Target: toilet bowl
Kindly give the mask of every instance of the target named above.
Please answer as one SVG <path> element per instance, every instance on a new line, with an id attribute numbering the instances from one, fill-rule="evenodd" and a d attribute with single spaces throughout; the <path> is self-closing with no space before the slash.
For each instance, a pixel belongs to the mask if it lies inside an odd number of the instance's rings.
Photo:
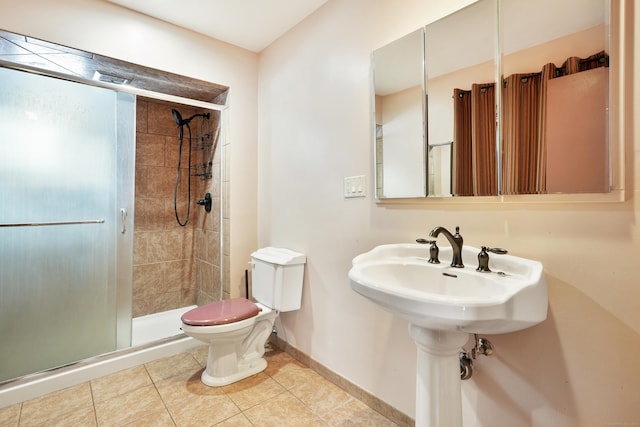
<path id="1" fill-rule="evenodd" d="M 223 386 L 263 371 L 268 366 L 264 357 L 266 343 L 272 331 L 275 319 L 279 312 L 296 310 L 300 308 L 305 256 L 287 249 L 268 247 L 252 253 L 253 295 L 257 302 L 242 298 L 229 299 L 206 304 L 184 313 L 181 318 L 183 333 L 209 345 L 207 365 L 201 376 L 202 382 L 209 386 Z"/>
<path id="2" fill-rule="evenodd" d="M 204 384 L 211 386 L 223 386 L 263 371 L 267 365 L 266 361 L 263 357 L 265 350 L 265 344 L 272 330 L 276 312 L 264 306 L 252 302 L 243 298 L 225 300 L 201 306 L 186 313 L 182 317 L 182 328 L 184 333 L 208 345 L 209 349 L 206 368 L 201 375 L 201 379 Z M 212 318 L 212 324 L 201 323 L 193 325 L 193 318 L 202 313 L 219 311 L 219 306 L 235 304 L 237 310 L 242 306 L 254 305 L 256 313 L 247 318 L 227 321 L 223 318 Z"/>

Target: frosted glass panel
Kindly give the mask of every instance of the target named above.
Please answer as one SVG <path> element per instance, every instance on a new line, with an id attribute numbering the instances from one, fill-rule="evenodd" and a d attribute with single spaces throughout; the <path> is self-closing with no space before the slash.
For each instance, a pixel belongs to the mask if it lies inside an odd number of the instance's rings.
<path id="1" fill-rule="evenodd" d="M 116 92 L 22 72 L 0 68 L 0 238 L 0 381 L 68 363 L 115 349 L 116 337 L 115 241 L 116 237 Z"/>

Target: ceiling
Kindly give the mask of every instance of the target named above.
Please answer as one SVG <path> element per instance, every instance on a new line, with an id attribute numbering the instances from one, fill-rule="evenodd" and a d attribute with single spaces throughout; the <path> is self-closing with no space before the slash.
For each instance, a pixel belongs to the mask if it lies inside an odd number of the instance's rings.
<path id="1" fill-rule="evenodd" d="M 182 0 L 155 0 L 151 1 L 129 0 L 107 0 L 107 1 L 155 18 L 258 53 L 324 4 L 327 0 Z"/>

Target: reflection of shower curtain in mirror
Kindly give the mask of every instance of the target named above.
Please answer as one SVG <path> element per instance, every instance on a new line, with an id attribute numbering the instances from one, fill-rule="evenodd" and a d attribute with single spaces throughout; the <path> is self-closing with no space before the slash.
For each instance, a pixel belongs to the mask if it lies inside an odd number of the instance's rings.
<path id="1" fill-rule="evenodd" d="M 454 161 L 453 162 L 452 194 L 459 196 L 469 196 L 473 195 L 473 175 L 471 123 L 471 95 L 469 91 L 465 91 L 458 89 L 454 89 L 454 121 L 453 154 Z"/>
<path id="2" fill-rule="evenodd" d="M 543 192 L 544 188 L 544 156 L 543 131 L 544 109 L 545 103 L 543 98 L 548 77 L 548 66 L 544 72 L 529 75 L 515 74 L 507 77 L 503 82 L 503 113 L 502 117 L 503 131 L 502 156 L 502 183 L 501 190 L 502 194 L 533 194 Z"/>
<path id="3" fill-rule="evenodd" d="M 547 137 L 547 104 L 548 82 L 552 79 L 600 67 L 608 67 L 608 55 L 603 51 L 585 58 L 569 57 L 560 68 L 551 63 L 544 65 L 540 72 L 510 75 L 503 80 L 502 99 L 501 194 L 534 194 L 547 192 Z M 497 195 L 495 138 L 494 91 L 493 85 L 474 84 L 470 92 L 454 88 L 454 195 Z M 601 110 L 591 109 L 596 112 L 592 119 L 582 117 L 583 121 L 603 121 L 606 107 L 602 106 Z M 601 192 L 607 189 L 598 188 L 571 191 Z M 604 143 L 607 136 L 603 134 L 601 138 Z M 600 97 L 604 103 L 606 95 Z M 566 141 L 556 141 L 562 144 Z"/>
<path id="4" fill-rule="evenodd" d="M 454 88 L 454 136 L 453 151 L 454 155 L 453 178 L 453 194 L 458 196 L 479 195 L 477 196 L 497 195 L 496 156 L 495 98 L 495 84 L 473 84 L 470 92 Z"/>
<path id="5" fill-rule="evenodd" d="M 550 80 L 600 67 L 608 67 L 608 55 L 603 51 L 585 58 L 569 57 L 560 68 L 551 63 L 544 65 L 540 72 L 529 74 L 513 74 L 503 81 L 503 99 L 502 185 L 501 194 L 526 194 L 547 193 L 547 154 L 549 141 L 547 132 L 548 112 L 547 98 Z M 602 123 L 605 114 L 603 105 L 602 111 L 589 120 Z M 603 133 L 601 140 L 604 144 L 606 137 Z M 561 145 L 570 141 L 556 141 Z M 574 123 L 564 123 L 565 127 Z M 598 188 L 591 191 L 604 191 Z"/>

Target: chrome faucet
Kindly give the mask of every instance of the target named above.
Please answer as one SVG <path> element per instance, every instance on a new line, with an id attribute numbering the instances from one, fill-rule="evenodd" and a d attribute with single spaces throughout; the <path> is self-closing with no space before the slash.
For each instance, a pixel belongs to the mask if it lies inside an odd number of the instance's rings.
<path id="1" fill-rule="evenodd" d="M 462 268 L 464 267 L 462 259 L 463 238 L 459 233 L 459 228 L 457 225 L 455 235 L 453 235 L 445 228 L 441 226 L 437 226 L 430 231 L 429 234 L 430 237 L 436 237 L 442 232 L 449 242 L 452 248 L 452 256 L 451 267 Z"/>

